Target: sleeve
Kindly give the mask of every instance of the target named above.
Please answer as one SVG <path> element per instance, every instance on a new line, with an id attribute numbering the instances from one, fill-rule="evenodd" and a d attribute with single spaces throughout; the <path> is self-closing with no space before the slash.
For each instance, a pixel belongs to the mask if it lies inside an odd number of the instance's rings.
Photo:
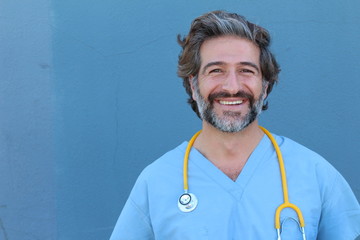
<path id="1" fill-rule="evenodd" d="M 140 176 L 131 192 L 131 193 L 119 217 L 110 239 L 111 240 L 153 240 L 155 239 L 150 220 L 149 216 L 149 212 L 147 190 L 147 185 L 140 175 Z"/>
<path id="2" fill-rule="evenodd" d="M 330 177 L 323 179 L 329 181 L 327 184 L 328 188 L 323 191 L 322 212 L 319 225 L 317 240 L 354 240 L 358 236 L 360 236 L 360 206 L 354 194 L 345 179 L 335 169 L 335 176 L 331 180 Z"/>

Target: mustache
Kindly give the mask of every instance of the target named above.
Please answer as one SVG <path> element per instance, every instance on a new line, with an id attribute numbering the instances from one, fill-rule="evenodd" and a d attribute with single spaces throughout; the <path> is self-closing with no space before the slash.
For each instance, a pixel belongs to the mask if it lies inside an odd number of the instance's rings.
<path id="1" fill-rule="evenodd" d="M 235 97 L 241 98 L 245 98 L 249 100 L 250 106 L 252 106 L 255 100 L 253 95 L 244 91 L 239 91 L 235 94 L 231 94 L 227 92 L 219 92 L 213 93 L 208 96 L 208 102 L 209 100 L 210 104 L 214 104 L 213 103 L 216 98 L 231 98 Z"/>

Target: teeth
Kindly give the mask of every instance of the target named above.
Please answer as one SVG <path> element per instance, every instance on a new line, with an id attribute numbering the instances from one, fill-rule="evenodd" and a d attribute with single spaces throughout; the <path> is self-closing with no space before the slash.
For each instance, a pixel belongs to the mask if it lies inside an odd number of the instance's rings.
<path id="1" fill-rule="evenodd" d="M 220 100 L 219 103 L 223 105 L 235 105 L 240 104 L 244 101 L 241 100 L 233 101 L 228 101 Z"/>

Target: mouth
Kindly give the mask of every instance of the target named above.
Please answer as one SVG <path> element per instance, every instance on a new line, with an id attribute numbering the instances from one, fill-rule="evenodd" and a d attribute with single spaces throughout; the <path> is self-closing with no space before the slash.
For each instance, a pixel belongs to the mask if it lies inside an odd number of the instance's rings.
<path id="1" fill-rule="evenodd" d="M 243 100 L 236 100 L 232 101 L 228 100 L 219 100 L 218 102 L 222 105 L 239 105 L 243 103 L 245 101 Z"/>
<path id="2" fill-rule="evenodd" d="M 224 111 L 239 112 L 244 111 L 247 109 L 247 105 L 248 99 L 242 98 L 224 98 L 220 99 L 215 99 L 215 106 L 217 106 L 216 109 L 217 107 L 220 111 Z"/>
<path id="3" fill-rule="evenodd" d="M 230 94 L 226 92 L 221 92 L 213 93 L 208 96 L 208 101 L 212 104 L 216 104 L 221 106 L 226 109 L 233 110 L 235 110 L 239 108 L 243 108 L 243 106 L 249 104 L 250 106 L 253 101 L 253 96 L 249 93 L 242 91 L 237 92 L 239 93 L 234 94 Z"/>

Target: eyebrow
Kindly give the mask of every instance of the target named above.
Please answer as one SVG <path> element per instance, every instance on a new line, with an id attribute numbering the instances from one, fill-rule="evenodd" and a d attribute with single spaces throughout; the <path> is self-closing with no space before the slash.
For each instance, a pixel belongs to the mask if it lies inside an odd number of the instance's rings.
<path id="1" fill-rule="evenodd" d="M 214 62 L 210 62 L 204 66 L 202 73 L 203 74 L 205 73 L 206 69 L 207 69 L 212 66 L 222 66 L 226 65 L 226 63 L 221 61 L 216 61 Z M 260 70 L 258 66 L 256 64 L 252 62 L 239 62 L 238 65 L 242 65 L 249 66 L 255 68 L 259 73 L 260 71 Z"/>

